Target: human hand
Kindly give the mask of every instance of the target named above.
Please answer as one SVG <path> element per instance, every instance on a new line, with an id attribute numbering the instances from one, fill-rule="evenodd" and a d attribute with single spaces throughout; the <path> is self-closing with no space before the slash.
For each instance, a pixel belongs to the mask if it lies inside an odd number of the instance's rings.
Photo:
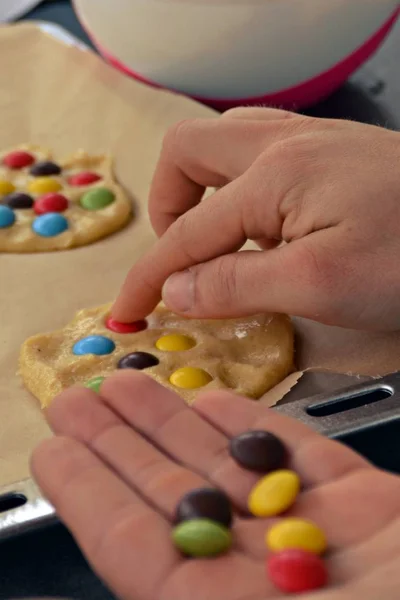
<path id="1" fill-rule="evenodd" d="M 32 471 L 43 491 L 75 538 L 95 570 L 121 600 L 264 600 L 282 598 L 266 576 L 264 535 L 270 521 L 239 516 L 246 508 L 247 496 L 259 476 L 242 469 L 229 457 L 228 439 L 249 429 L 265 429 L 280 437 L 288 449 L 291 467 L 300 475 L 304 487 L 294 507 L 288 514 L 313 519 L 326 533 L 330 549 L 327 561 L 331 581 L 325 590 L 301 595 L 302 600 L 396 600 L 400 586 L 400 478 L 375 469 L 361 457 L 341 444 L 324 438 L 301 423 L 282 416 L 256 402 L 218 391 L 200 395 L 192 408 L 188 408 L 179 397 L 142 373 L 121 372 L 103 381 L 100 397 L 87 388 L 70 388 L 54 401 L 46 414 L 56 436 L 42 443 L 32 456 Z M 224 490 L 238 509 L 233 528 L 234 544 L 230 552 L 215 559 L 184 559 L 175 549 L 170 539 L 174 509 L 183 495 L 192 489 L 211 485 Z"/>
<path id="2" fill-rule="evenodd" d="M 349 328 L 391 330 L 400 328 L 400 272 L 398 266 L 400 255 L 400 134 L 381 128 L 347 121 L 315 119 L 277 110 L 248 108 L 229 111 L 217 119 L 184 121 L 167 134 L 153 181 L 149 202 L 150 218 L 159 239 L 151 250 L 132 267 L 113 309 L 113 316 L 120 321 L 131 321 L 145 317 L 159 301 L 162 287 L 164 303 L 174 312 L 197 318 L 228 318 L 264 312 L 282 312 Z M 255 240 L 264 251 L 238 252 L 246 240 Z M 209 197 L 200 202 L 206 186 L 220 187 Z M 277 248 L 281 241 L 290 242 Z"/>

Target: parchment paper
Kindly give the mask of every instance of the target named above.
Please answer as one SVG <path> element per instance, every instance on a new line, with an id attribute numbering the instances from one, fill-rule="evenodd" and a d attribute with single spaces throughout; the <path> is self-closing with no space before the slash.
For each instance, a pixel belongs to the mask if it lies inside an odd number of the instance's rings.
<path id="1" fill-rule="evenodd" d="M 20 345 L 30 335 L 62 327 L 78 309 L 112 301 L 132 262 L 155 240 L 146 215 L 146 201 L 151 178 L 164 133 L 171 124 L 183 118 L 213 116 L 211 110 L 182 97 L 150 88 L 130 80 L 108 67 L 95 55 L 59 42 L 32 25 L 23 24 L 0 28 L 0 103 L 1 113 L 0 148 L 7 148 L 20 143 L 30 142 L 50 147 L 61 157 L 82 148 L 93 153 L 109 152 L 114 155 L 116 176 L 134 198 L 136 218 L 125 230 L 107 239 L 87 247 L 63 252 L 29 255 L 0 255 L 0 486 L 29 476 L 28 460 L 31 450 L 49 432 L 37 402 L 24 390 L 16 371 Z M 371 336 L 327 328 L 304 322 L 298 322 L 299 340 L 298 365 L 301 369 L 314 366 L 371 374 L 383 373 L 400 368 L 400 336 Z M 262 400 L 272 405 L 294 384 L 295 375 Z"/>

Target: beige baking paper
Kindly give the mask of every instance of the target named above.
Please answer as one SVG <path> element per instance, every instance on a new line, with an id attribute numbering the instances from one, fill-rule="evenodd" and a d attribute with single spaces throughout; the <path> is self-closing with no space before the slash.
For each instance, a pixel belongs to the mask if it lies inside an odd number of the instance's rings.
<path id="1" fill-rule="evenodd" d="M 0 255 L 0 303 L 1 317 L 0 340 L 0 486 L 29 476 L 28 460 L 31 450 L 49 432 L 37 402 L 25 391 L 16 373 L 20 345 L 30 335 L 63 327 L 78 309 L 104 303 L 113 299 L 128 269 L 137 257 L 150 246 L 154 238 L 146 215 L 146 201 L 152 175 L 164 133 L 171 124 L 183 118 L 215 116 L 209 109 L 177 95 L 155 90 L 130 80 L 107 66 L 95 55 L 57 41 L 34 26 L 26 24 L 0 28 L 1 110 L 0 149 L 27 142 L 51 147 L 60 158 L 82 148 L 91 153 L 111 152 L 115 157 L 116 177 L 131 194 L 135 205 L 135 220 L 123 231 L 90 246 L 63 252 L 28 255 Z M 300 322 L 298 362 L 300 369 L 315 364 L 340 370 L 372 373 L 400 368 L 400 342 L 397 336 L 386 338 L 340 332 Z M 292 377 L 264 399 L 267 404 L 274 404 L 293 384 Z"/>

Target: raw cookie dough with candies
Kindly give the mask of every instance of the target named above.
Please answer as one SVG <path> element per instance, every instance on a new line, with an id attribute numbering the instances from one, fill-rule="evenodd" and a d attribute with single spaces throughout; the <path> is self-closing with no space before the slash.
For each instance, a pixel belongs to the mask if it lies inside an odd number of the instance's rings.
<path id="1" fill-rule="evenodd" d="M 109 235 L 122 228 L 131 219 L 132 209 L 131 202 L 113 177 L 111 159 L 107 156 L 91 156 L 82 151 L 78 152 L 67 160 L 55 162 L 48 151 L 37 146 L 26 145 L 0 154 L 0 252 L 19 253 L 29 253 L 61 250 L 86 245 Z"/>
<path id="2" fill-rule="evenodd" d="M 186 319 L 172 313 L 161 305 L 144 321 L 127 324 L 118 323 L 110 317 L 111 304 L 94 308 L 81 310 L 64 329 L 31 337 L 22 346 L 20 357 L 20 372 L 26 386 L 40 401 L 42 407 L 46 407 L 58 393 L 74 384 L 83 384 L 97 391 L 105 377 L 117 369 L 135 369 L 144 370 L 162 384 L 177 392 L 189 403 L 193 401 L 198 391 L 222 388 L 230 388 L 240 394 L 256 399 L 284 379 L 293 368 L 294 336 L 290 318 L 285 315 L 268 314 L 245 318 L 228 320 L 204 320 Z"/>

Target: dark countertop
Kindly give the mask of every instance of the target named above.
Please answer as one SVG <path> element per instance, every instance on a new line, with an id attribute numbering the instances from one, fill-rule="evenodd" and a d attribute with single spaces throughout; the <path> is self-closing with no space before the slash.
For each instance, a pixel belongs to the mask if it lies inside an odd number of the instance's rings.
<path id="1" fill-rule="evenodd" d="M 72 599 L 91 600 L 112 600 L 113 598 L 90 570 L 70 536 L 62 526 L 56 526 L 0 544 L 0 600 L 30 596 L 64 596 Z M 330 98 L 307 112 L 316 116 L 346 118 L 381 125 L 400 130 L 400 71 L 399 67 L 400 47 L 400 22 L 379 53 L 352 78 L 350 82 Z M 400 432 L 400 421 L 378 428 L 365 433 L 354 435 L 344 441 L 365 455 L 381 467 L 400 472 L 400 453 L 398 441 Z M 28 19 L 43 20 L 58 23 L 89 44 L 88 40 L 73 13 L 69 0 L 49 0 L 24 17 Z"/>

